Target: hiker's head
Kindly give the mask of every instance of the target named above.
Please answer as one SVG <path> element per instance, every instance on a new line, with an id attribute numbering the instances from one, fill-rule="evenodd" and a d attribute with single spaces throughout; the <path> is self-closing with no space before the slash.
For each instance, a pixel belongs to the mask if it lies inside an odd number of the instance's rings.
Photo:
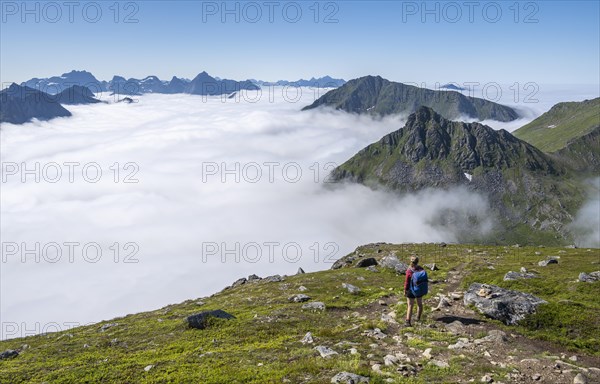
<path id="1" fill-rule="evenodd" d="M 416 267 L 419 263 L 419 259 L 418 256 L 414 255 L 412 255 L 410 259 L 410 264 L 412 267 Z"/>

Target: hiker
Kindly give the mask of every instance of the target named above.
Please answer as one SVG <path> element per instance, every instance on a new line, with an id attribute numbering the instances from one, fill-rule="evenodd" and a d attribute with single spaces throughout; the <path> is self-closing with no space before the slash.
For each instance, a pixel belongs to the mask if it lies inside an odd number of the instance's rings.
<path id="1" fill-rule="evenodd" d="M 410 261 L 410 267 L 407 269 L 404 286 L 404 293 L 407 298 L 407 302 L 408 306 L 405 324 L 407 326 L 411 326 L 411 320 L 415 299 L 416 299 L 418 308 L 417 315 L 417 322 L 419 322 L 423 311 L 422 298 L 428 291 L 428 278 L 427 273 L 419 264 L 419 259 L 416 255 L 412 255 Z"/>

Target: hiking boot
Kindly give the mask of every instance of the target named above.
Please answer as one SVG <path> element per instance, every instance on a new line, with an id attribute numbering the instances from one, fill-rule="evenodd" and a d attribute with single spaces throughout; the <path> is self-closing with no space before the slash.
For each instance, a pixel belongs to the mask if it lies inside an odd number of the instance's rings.
<path id="1" fill-rule="evenodd" d="M 411 320 L 405 320 L 404 326 L 407 327 L 412 327 L 412 325 L 410 321 Z"/>

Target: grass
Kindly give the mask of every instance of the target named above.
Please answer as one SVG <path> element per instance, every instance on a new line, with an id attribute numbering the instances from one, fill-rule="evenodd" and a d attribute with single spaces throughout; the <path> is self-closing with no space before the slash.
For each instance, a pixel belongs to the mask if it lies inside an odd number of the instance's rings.
<path id="1" fill-rule="evenodd" d="M 383 342 L 393 344 L 392 336 L 397 330 L 380 320 L 381 313 L 396 312 L 400 322 L 406 308 L 401 297 L 398 307 L 380 306 L 378 300 L 403 293 L 403 277 L 382 268 L 376 273 L 363 269 L 346 268 L 286 277 L 283 282 L 248 284 L 201 299 L 205 304 L 199 306 L 196 299 L 154 310 L 60 332 L 0 342 L 0 351 L 28 346 L 17 358 L 0 361 L 0 383 L 280 383 L 287 379 L 292 383 L 323 383 L 342 370 L 371 377 L 371 383 L 384 383 L 387 378 L 371 371 L 370 361 L 381 361 L 387 351 L 368 346 L 376 341 L 362 334 L 364 330 L 380 328 L 389 334 Z M 444 280 L 449 270 L 466 264 L 469 273 L 464 282 L 481 281 L 530 292 L 550 302 L 522 325 L 512 329 L 532 337 L 548 340 L 580 352 L 599 356 L 600 308 L 597 298 L 600 293 L 600 284 L 573 283 L 579 271 L 591 272 L 600 268 L 590 263 L 591 259 L 600 260 L 598 250 L 569 249 L 562 253 L 560 248 L 519 248 L 464 245 L 450 245 L 444 248 L 431 244 L 362 246 L 356 251 L 367 256 L 379 256 L 394 252 L 405 261 L 411 253 L 421 254 L 422 264 L 436 262 L 441 270 L 429 273 L 430 278 L 441 282 L 430 286 L 430 294 L 426 304 L 425 320 L 435 302 L 434 293 L 446 291 Z M 454 358 L 445 370 L 426 364 L 416 377 L 389 376 L 399 383 L 455 382 L 456 377 L 475 377 L 482 371 L 492 369 L 480 362 Z M 417 327 L 407 330 L 415 335 L 405 348 L 442 350 L 441 343 L 454 343 L 456 336 L 435 329 Z M 236 316 L 234 320 L 213 320 L 206 330 L 189 329 L 183 320 L 189 315 L 208 309 L 223 309 Z M 288 302 L 288 297 L 297 293 L 301 284 L 309 289 L 304 293 L 328 306 L 324 312 L 301 310 L 302 304 Z M 518 282 L 502 282 L 502 276 L 509 270 L 517 270 L 521 266 L 538 270 L 543 278 Z M 544 269 L 536 267 L 536 263 L 548 255 L 561 256 L 561 264 Z M 332 358 L 323 360 L 313 348 L 317 345 L 329 346 L 340 354 Z M 358 295 L 352 295 L 342 288 L 342 283 L 350 283 L 362 289 Z M 316 344 L 303 345 L 299 342 L 308 331 L 312 332 Z M 101 333 L 100 327 L 107 323 L 119 323 Z M 502 378 L 502 369 L 493 366 L 495 377 Z M 486 262 L 494 263 L 496 270 L 488 270 Z M 351 346 L 359 350 L 358 354 L 348 353 Z M 154 365 L 147 373 L 144 367 Z M 571 300 L 567 305 L 560 300 Z M 347 341 L 345 346 L 335 345 Z"/>

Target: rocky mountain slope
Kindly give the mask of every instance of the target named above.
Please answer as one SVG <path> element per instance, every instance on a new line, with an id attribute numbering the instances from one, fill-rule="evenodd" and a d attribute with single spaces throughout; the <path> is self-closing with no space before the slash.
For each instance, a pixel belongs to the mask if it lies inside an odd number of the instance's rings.
<path id="1" fill-rule="evenodd" d="M 592 100 L 587 100 L 580 102 L 565 102 L 554 105 L 550 110 L 528 124 L 513 132 L 515 136 L 529 143 L 546 152 L 555 152 L 565 147 L 571 141 L 588 134 L 600 127 L 600 97 Z"/>
<path id="2" fill-rule="evenodd" d="M 532 382 L 557 384 L 594 383 L 600 380 L 599 306 L 600 282 L 593 277 L 600 268 L 600 249 L 528 248 L 433 244 L 407 244 L 397 245 L 378 243 L 360 247 L 336 264 L 336 268 L 319 272 L 261 278 L 255 275 L 237 281 L 230 287 L 209 297 L 198 298 L 158 309 L 49 334 L 0 341 L 0 382 L 14 384 L 35 382 L 62 383 L 87 382 L 122 383 L 303 383 L 465 383 L 469 382 L 522 383 Z M 418 253 L 429 274 L 430 294 L 425 298 L 424 319 L 409 328 L 402 325 L 407 303 L 402 294 L 402 267 L 413 253 Z M 535 307 L 512 326 L 492 317 L 520 313 L 523 302 Z M 506 311 L 490 311 L 489 303 L 504 301 Z M 545 302 L 541 304 L 514 298 L 530 296 Z M 470 304 L 470 295 L 478 297 L 476 307 Z M 299 267 L 289 265 L 288 272 Z"/>
<path id="3" fill-rule="evenodd" d="M 404 127 L 385 136 L 379 141 L 366 147 L 331 173 L 331 180 L 335 182 L 348 181 L 361 183 L 376 188 L 382 186 L 402 193 L 431 188 L 447 188 L 461 186 L 480 193 L 487 197 L 492 209 L 501 221 L 501 225 L 493 235 L 494 241 L 535 243 L 543 238 L 556 241 L 556 236 L 569 238 L 565 228 L 584 199 L 584 192 L 572 175 L 572 171 L 562 163 L 503 130 L 496 131 L 490 127 L 477 123 L 468 123 L 446 120 L 430 108 L 422 107 L 409 116 Z"/>
<path id="4" fill-rule="evenodd" d="M 22 124 L 33 119 L 43 120 L 47 120 L 58 117 L 64 117 L 71 116 L 71 113 L 60 105 L 56 98 L 38 90 L 18 85 L 14 83 L 9 87 L 0 92 L 0 123 Z"/>
<path id="5" fill-rule="evenodd" d="M 465 116 L 480 120 L 490 119 L 500 121 L 511 121 L 518 118 L 518 114 L 512 108 L 485 100 L 466 96 L 458 92 L 450 91 L 436 91 L 395 82 L 391 82 L 378 76 L 367 76 L 352 80 L 338 88 L 330 91 L 302 110 L 313 109 L 322 106 L 327 106 L 353 113 L 366 113 L 376 115 L 405 114 L 413 113 L 421 106 L 431 107 L 445 118 L 453 119 Z"/>
<path id="6" fill-rule="evenodd" d="M 61 104 L 69 105 L 90 104 L 100 103 L 101 101 L 95 98 L 94 94 L 89 88 L 77 85 L 68 88 L 63 91 L 51 97 Z"/>

